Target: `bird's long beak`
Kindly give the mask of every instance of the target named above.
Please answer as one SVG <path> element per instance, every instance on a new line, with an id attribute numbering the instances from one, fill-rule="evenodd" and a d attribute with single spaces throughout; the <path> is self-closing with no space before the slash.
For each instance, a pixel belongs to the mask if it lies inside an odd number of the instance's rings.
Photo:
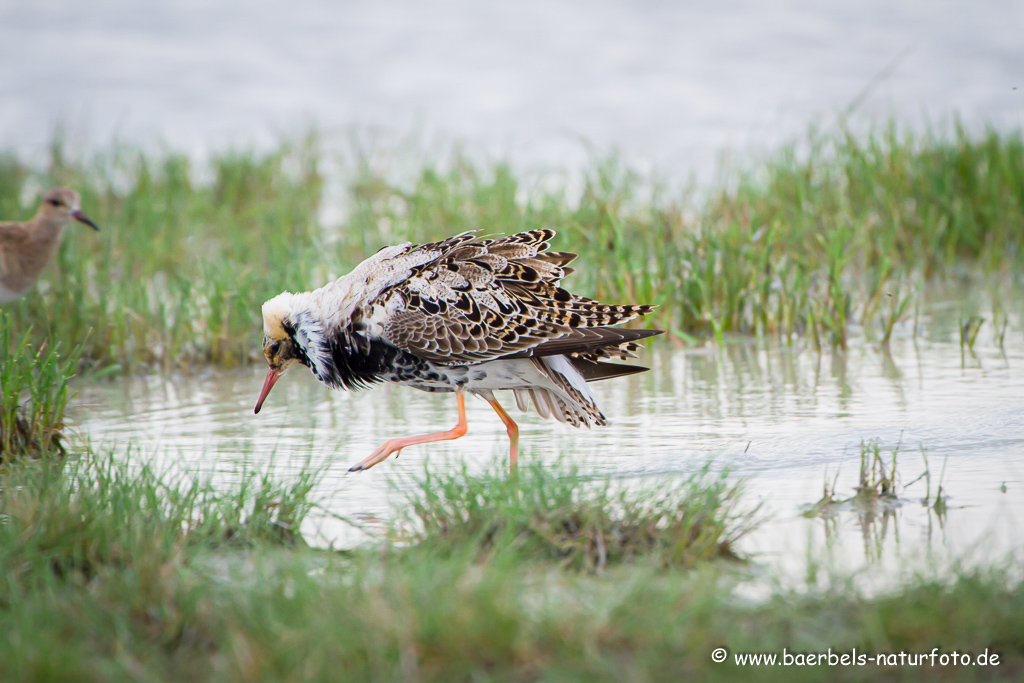
<path id="1" fill-rule="evenodd" d="M 93 228 L 94 230 L 99 231 L 100 229 L 94 222 L 87 217 L 85 215 L 81 210 L 76 209 L 71 212 L 71 216 L 76 220 L 85 224 Z"/>
<path id="2" fill-rule="evenodd" d="M 264 402 L 274 385 L 283 374 L 273 368 L 270 368 L 257 402 L 254 411 L 257 415 L 259 413 Z"/>

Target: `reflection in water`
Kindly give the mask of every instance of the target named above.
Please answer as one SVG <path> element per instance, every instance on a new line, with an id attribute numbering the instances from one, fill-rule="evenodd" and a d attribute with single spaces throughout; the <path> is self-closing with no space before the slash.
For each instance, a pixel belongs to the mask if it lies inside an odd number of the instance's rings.
<path id="1" fill-rule="evenodd" d="M 807 571 L 809 557 L 824 548 L 827 558 L 815 560 L 848 570 L 873 563 L 895 577 L 907 559 L 931 563 L 941 559 L 999 557 L 1020 546 L 1021 534 L 1015 522 L 1024 512 L 1024 349 L 975 346 L 976 364 L 962 365 L 958 343 L 895 340 L 889 353 L 868 344 L 856 344 L 843 354 L 819 353 L 794 347 L 770 347 L 750 341 L 728 343 L 721 349 L 680 350 L 661 342 L 642 359 L 653 371 L 593 386 L 611 427 L 579 431 L 521 414 L 523 458 L 551 462 L 570 457 L 591 471 L 636 479 L 696 469 L 711 459 L 747 481 L 747 499 L 769 513 L 770 520 L 744 540 L 746 550 L 798 577 Z M 429 459 L 432 468 L 450 468 L 464 459 L 477 471 L 508 456 L 505 431 L 485 402 L 469 403 L 469 434 L 460 440 L 411 448 L 370 471 L 346 476 L 346 469 L 390 436 L 422 433 L 456 421 L 454 399 L 387 385 L 360 393 L 326 391 L 313 377 L 296 371 L 281 382 L 258 417 L 251 411 L 263 377 L 262 367 L 189 377 L 147 378 L 81 388 L 73 417 L 95 444 L 137 445 L 160 461 L 218 477 L 229 477 L 239 463 L 260 464 L 282 477 L 310 465 L 327 471 L 318 494 L 336 515 L 388 518 L 398 493 Z M 874 438 L 889 452 L 902 439 L 898 468 L 900 499 L 888 508 L 854 514 L 842 511 L 825 520 L 805 518 L 800 511 L 820 498 L 823 475 L 841 496 L 850 496 L 858 482 L 860 443 Z M 321 542 L 352 543 L 360 537 L 342 522 L 324 517 L 305 530 Z M 936 488 L 940 466 L 951 510 L 945 519 L 918 502 Z M 913 481 L 925 468 L 920 448 L 927 453 L 932 480 Z"/>

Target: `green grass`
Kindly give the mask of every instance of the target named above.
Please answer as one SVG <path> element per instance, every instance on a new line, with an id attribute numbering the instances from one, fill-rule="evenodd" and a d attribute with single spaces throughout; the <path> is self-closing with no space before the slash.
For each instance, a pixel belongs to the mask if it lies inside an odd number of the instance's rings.
<path id="1" fill-rule="evenodd" d="M 29 340 L 30 331 L 15 337 L 7 314 L 0 312 L 0 358 L 4 359 L 0 367 L 0 463 L 16 457 L 35 457 L 64 452 L 63 444 L 64 415 L 68 399 L 68 382 L 77 366 L 81 348 L 80 344 L 65 355 L 62 351 L 60 342 L 52 345 L 44 344 L 38 349 L 32 347 Z"/>
<path id="2" fill-rule="evenodd" d="M 936 513 L 941 521 L 946 513 L 948 495 L 942 490 L 946 463 L 944 459 L 937 481 L 937 489 L 933 498 L 931 468 L 923 445 L 918 445 L 924 470 L 916 476 L 905 476 L 906 466 L 897 463 L 903 440 L 899 441 L 888 456 L 883 456 L 880 441 L 875 439 L 861 441 L 860 448 L 858 483 L 853 489 L 854 495 L 847 498 L 836 498 L 837 473 L 830 486 L 826 469 L 822 498 L 803 512 L 805 517 L 828 517 L 844 507 L 850 507 L 860 512 L 873 513 L 880 508 L 889 511 L 902 499 L 907 499 L 909 487 L 923 481 L 925 488 L 921 503 Z"/>
<path id="3" fill-rule="evenodd" d="M 924 282 L 972 273 L 1004 273 L 1020 265 L 1021 223 L 1024 218 L 1024 140 L 1019 132 L 973 137 L 957 127 L 950 135 L 916 135 L 890 127 L 864 136 L 808 134 L 802 154 L 787 148 L 730 179 L 729 186 L 702 199 L 679 197 L 640 177 L 614 159 L 599 161 L 586 173 L 580 197 L 568 198 L 560 192 L 526 191 L 529 200 L 520 208 L 521 183 L 505 165 L 483 172 L 464 161 L 443 172 L 427 167 L 410 187 L 398 187 L 371 173 L 354 185 L 351 224 L 364 242 L 384 225 L 396 236 L 419 241 L 474 227 L 497 233 L 547 225 L 561 232 L 556 247 L 580 252 L 579 268 L 570 281 L 583 292 L 608 300 L 653 302 L 661 305 L 651 321 L 684 336 L 712 337 L 730 333 L 810 338 L 813 343 L 845 346 L 850 323 L 857 322 L 886 340 Z"/>
<path id="4" fill-rule="evenodd" d="M 560 231 L 554 248 L 579 251 L 578 271 L 568 282 L 574 290 L 611 301 L 651 302 L 660 306 L 650 321 L 685 339 L 751 334 L 844 347 L 854 323 L 870 338 L 886 342 L 928 283 L 956 281 L 965 274 L 1005 274 L 1021 266 L 1021 225 L 1024 220 L 1024 140 L 1020 132 L 969 134 L 958 127 L 947 133 L 913 134 L 890 126 L 865 135 L 809 133 L 806 139 L 727 177 L 726 187 L 696 198 L 640 177 L 614 159 L 599 160 L 584 174 L 582 190 L 574 196 L 540 179 L 519 177 L 506 165 L 480 166 L 458 156 L 443 168 L 427 163 L 406 179 L 374 171 L 371 162 L 347 163 L 340 223 L 321 225 L 319 218 L 325 195 L 325 161 L 334 159 L 315 135 L 283 143 L 269 152 L 230 151 L 217 154 L 204 166 L 173 152 L 151 154 L 120 146 L 82 158 L 71 158 L 57 141 L 46 169 L 30 167 L 10 155 L 0 155 L 0 217 L 30 216 L 47 186 L 66 183 L 82 192 L 84 209 L 104 228 L 100 234 L 74 229 L 41 287 L 8 308 L 20 331 L 32 326 L 35 338 L 85 343 L 83 360 L 124 370 L 246 364 L 258 357 L 259 304 L 280 291 L 317 287 L 390 242 L 437 239 L 467 229 L 505 233 L 542 226 Z"/>
<path id="5" fill-rule="evenodd" d="M 225 493 L 204 480 L 158 471 L 147 465 L 132 465 L 111 455 L 87 452 L 66 462 L 16 461 L 7 465 L 0 475 L 0 506 L 5 523 L 0 526 L 0 544 L 4 549 L 0 562 L 3 568 L 5 593 L 10 600 L 18 591 L 46 586 L 51 579 L 78 575 L 85 580 L 105 571 L 133 570 L 152 572 L 180 557 L 186 546 L 199 545 L 209 548 L 225 546 L 249 547 L 266 542 L 294 544 L 302 540 L 296 532 L 309 510 L 308 496 L 313 473 L 304 473 L 283 487 L 257 471 L 243 471 L 235 488 Z M 139 460 L 137 452 L 129 459 Z"/>
<path id="6" fill-rule="evenodd" d="M 408 501 L 396 535 L 400 540 L 432 548 L 432 552 L 463 551 L 470 547 L 483 555 L 512 545 L 523 558 L 549 560 L 570 568 L 596 570 L 640 558 L 661 567 L 688 567 L 712 559 L 736 559 L 734 544 L 749 528 L 749 514 L 738 512 L 739 486 L 728 481 L 726 472 L 714 475 L 707 468 L 687 477 L 668 476 L 630 487 L 629 482 L 584 477 L 575 465 L 553 472 L 539 464 L 527 464 L 511 478 L 501 468 L 483 476 L 470 476 L 465 469 L 443 474 L 426 473 Z"/>
<path id="7" fill-rule="evenodd" d="M 665 548 L 679 539 L 670 521 L 651 531 L 668 542 L 634 544 L 597 572 L 592 553 L 531 536 L 544 525 L 527 521 L 599 518 L 589 527 L 613 534 L 664 517 L 650 511 L 676 509 L 671 492 L 626 487 L 613 491 L 604 480 L 582 480 L 570 470 L 544 474 L 523 468 L 517 481 L 499 483 L 494 475 L 425 476 L 410 496 L 405 523 L 420 521 L 414 535 L 389 536 L 346 553 L 317 550 L 300 543 L 293 532 L 316 507 L 311 491 L 318 475 L 310 471 L 286 487 L 257 472 L 237 472 L 237 484 L 216 489 L 201 480 L 116 461 L 107 455 L 87 454 L 62 467 L 42 462 L 15 462 L 0 473 L 0 598 L 0 678 L 5 681 L 52 680 L 107 681 L 136 680 L 370 680 L 374 681 L 663 680 L 917 680 L 935 673 L 958 680 L 1014 680 L 1024 669 L 1024 586 L 1010 568 L 961 572 L 950 579 L 917 578 L 886 594 L 870 597 L 846 586 L 826 592 L 777 591 L 759 602 L 740 598 L 734 589 L 745 580 L 746 565 L 716 560 L 717 552 L 695 554 L 691 563 L 666 562 Z M 993 652 L 1001 656 L 998 668 L 924 671 L 918 668 L 800 667 L 747 669 L 711 662 L 710 652 L 719 646 L 733 653 L 850 651 Z M 681 484 L 691 500 L 683 507 L 719 519 L 727 507 L 719 479 L 701 473 Z M 519 531 L 493 534 L 484 542 L 485 526 Z M 443 500 L 460 506 L 454 522 Z M 450 489 L 461 478 L 467 494 Z"/>

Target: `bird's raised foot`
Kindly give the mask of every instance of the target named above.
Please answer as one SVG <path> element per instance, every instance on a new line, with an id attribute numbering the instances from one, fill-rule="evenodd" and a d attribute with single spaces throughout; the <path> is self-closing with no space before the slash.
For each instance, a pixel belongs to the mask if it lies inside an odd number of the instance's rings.
<path id="1" fill-rule="evenodd" d="M 371 468 L 394 454 L 396 458 L 406 444 L 400 443 L 403 439 L 393 439 L 386 442 L 362 461 L 350 468 L 348 472 L 360 472 Z"/>
<path id="2" fill-rule="evenodd" d="M 351 468 L 348 472 L 354 472 L 366 470 L 383 461 L 393 454 L 397 456 L 404 447 L 439 441 L 456 439 L 464 435 L 467 430 L 465 407 L 465 401 L 463 392 L 459 391 L 456 395 L 458 405 L 459 421 L 453 429 L 446 431 L 419 436 L 390 439 L 373 452 L 370 456 Z"/>

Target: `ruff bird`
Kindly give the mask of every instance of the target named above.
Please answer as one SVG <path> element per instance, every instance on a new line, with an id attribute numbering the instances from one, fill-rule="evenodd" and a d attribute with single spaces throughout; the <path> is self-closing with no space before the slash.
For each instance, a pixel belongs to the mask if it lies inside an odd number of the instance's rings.
<path id="1" fill-rule="evenodd" d="M 99 227 L 80 211 L 80 196 L 75 191 L 65 188 L 55 188 L 47 192 L 40 207 L 32 220 L 25 222 L 0 222 L 0 304 L 8 303 L 21 297 L 34 285 L 42 271 L 59 247 L 63 237 L 64 229 L 72 219 L 79 221 L 98 231 Z"/>
<path id="2" fill-rule="evenodd" d="M 257 414 L 277 380 L 292 367 L 304 365 L 328 388 L 358 389 L 380 382 L 392 382 L 431 392 L 455 392 L 458 408 L 458 424 L 449 431 L 389 440 L 349 471 L 365 470 L 412 445 L 459 438 L 466 433 L 465 392 L 488 401 L 505 425 L 510 441 L 510 469 L 514 472 L 518 453 L 518 426 L 493 396 L 496 390 L 513 390 L 518 409 L 526 411 L 531 401 L 539 414 L 576 427 L 607 424 L 586 382 L 634 374 L 648 369 L 609 361 L 636 357 L 637 341 L 662 331 L 609 328 L 651 312 L 650 305 L 608 305 L 570 293 L 559 286 L 576 254 L 547 251 L 553 230 L 539 229 L 495 239 L 479 239 L 471 231 L 434 243 L 385 247 L 344 276 L 312 292 L 280 294 L 263 304 L 264 352 L 270 368 L 254 409 Z"/>

